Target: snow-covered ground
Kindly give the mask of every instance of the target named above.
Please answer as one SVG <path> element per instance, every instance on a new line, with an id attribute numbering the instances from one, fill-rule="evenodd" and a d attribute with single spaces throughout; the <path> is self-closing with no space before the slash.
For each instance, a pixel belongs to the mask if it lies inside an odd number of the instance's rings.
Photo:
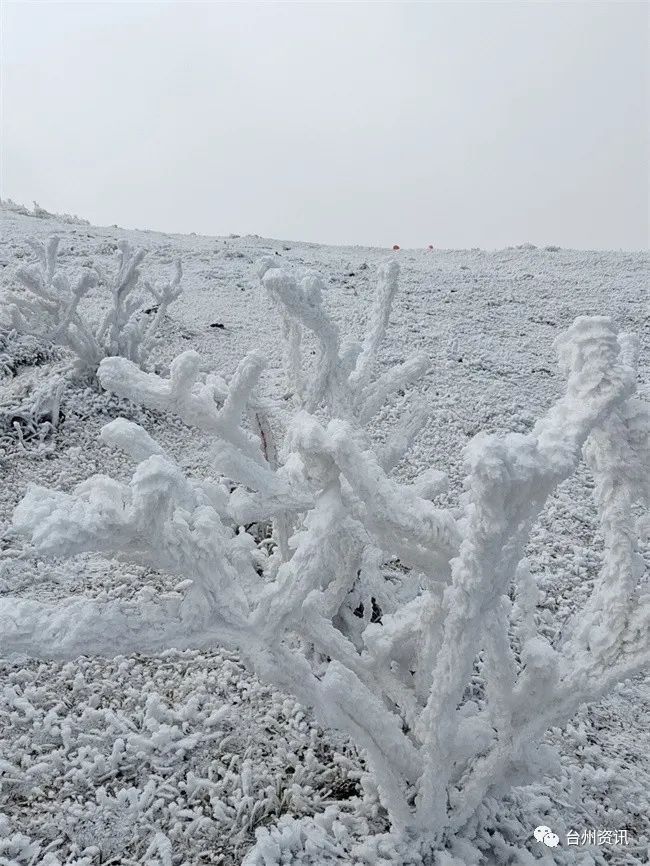
<path id="1" fill-rule="evenodd" d="M 240 863 L 260 827 L 277 824 L 279 817 L 308 815 L 329 809 L 341 838 L 385 830 L 385 818 L 355 750 L 338 736 L 319 729 L 304 708 L 257 682 L 230 652 L 169 652 L 158 658 L 81 659 L 66 664 L 0 659 L 0 864 Z M 458 503 L 463 475 L 462 448 L 478 431 L 525 431 L 562 390 L 552 342 L 579 315 L 605 314 L 640 338 L 639 380 L 650 384 L 650 318 L 648 314 L 648 257 L 644 253 L 579 251 L 525 246 L 496 251 L 400 250 L 401 289 L 394 306 L 382 363 L 398 361 L 414 350 L 426 351 L 434 363 L 422 386 L 432 407 L 431 419 L 396 474 L 407 480 L 432 465 L 449 472 L 448 504 Z M 62 266 L 71 270 L 92 262 L 111 267 L 119 239 L 147 248 L 146 273 L 163 276 L 178 255 L 183 259 L 185 293 L 170 307 L 158 360 L 165 364 L 186 347 L 198 350 L 206 367 L 231 372 L 248 349 L 259 348 L 270 360 L 262 382 L 268 392 L 281 387 L 279 326 L 256 276 L 254 262 L 264 255 L 321 271 L 328 283 L 327 305 L 344 336 L 359 337 L 371 303 L 376 268 L 389 254 L 387 250 L 274 241 L 253 236 L 214 238 L 94 227 L 0 211 L 0 288 L 11 284 L 14 268 L 31 257 L 25 239 L 60 234 Z M 125 459 L 98 443 L 99 427 L 120 413 L 143 423 L 190 473 L 209 469 L 206 441 L 176 422 L 89 389 L 71 389 L 61 399 L 65 419 L 54 438 L 39 446 L 0 434 L 0 592 L 54 599 L 76 593 L 107 598 L 126 598 L 173 585 L 169 577 L 88 554 L 62 564 L 25 553 L 9 529 L 12 512 L 30 480 L 67 491 L 96 471 L 127 478 Z M 650 680 L 641 676 L 577 715 L 568 728 L 547 733 L 563 755 L 560 777 L 538 785 L 537 812 L 524 815 L 531 832 L 520 844 L 541 857 L 532 833 L 537 824 L 547 824 L 562 838 L 570 831 L 628 830 L 629 844 L 580 845 L 562 852 L 567 862 L 583 863 L 588 850 L 598 863 L 643 864 L 650 854 Z M 534 530 L 529 551 L 531 567 L 545 596 L 542 606 L 549 639 L 560 633 L 572 610 L 588 594 L 602 547 L 586 469 L 559 487 Z M 0 350 L 10 374 L 0 380 L 0 416 L 5 417 L 16 399 L 65 361 L 43 352 L 36 365 L 15 365 L 11 343 Z M 100 293 L 89 302 L 93 315 L 99 315 Z M 382 413 L 399 414 L 399 400 Z M 642 551 L 650 565 L 650 545 Z M 511 803 L 521 819 L 521 804 Z"/>

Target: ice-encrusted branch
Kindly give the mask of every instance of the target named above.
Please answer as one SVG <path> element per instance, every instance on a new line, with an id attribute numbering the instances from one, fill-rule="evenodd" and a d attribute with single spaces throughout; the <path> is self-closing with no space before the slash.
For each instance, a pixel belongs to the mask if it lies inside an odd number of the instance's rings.
<path id="1" fill-rule="evenodd" d="M 371 312 L 368 331 L 355 365 L 354 370 L 350 373 L 349 380 L 351 386 L 358 395 L 362 395 L 369 384 L 377 363 L 378 354 L 387 330 L 392 305 L 398 289 L 399 267 L 397 261 L 393 260 L 379 268 L 379 279 L 373 307 Z"/>
<path id="2" fill-rule="evenodd" d="M 321 404 L 325 404 L 335 416 L 351 417 L 365 425 L 394 392 L 409 386 L 426 372 L 429 362 L 425 355 L 417 355 L 375 377 L 379 352 L 387 331 L 392 305 L 398 289 L 399 267 L 396 261 L 391 261 L 379 268 L 377 288 L 365 338 L 361 346 L 342 347 L 338 329 L 324 308 L 324 283 L 317 274 L 308 271 L 299 279 L 276 266 L 274 260 L 269 257 L 260 262 L 258 269 L 262 283 L 272 301 L 281 312 L 286 343 L 286 371 L 290 388 L 299 400 L 299 407 L 313 413 Z M 311 373 L 304 368 L 305 360 L 300 351 L 303 330 L 311 332 L 317 341 L 320 354 Z"/>

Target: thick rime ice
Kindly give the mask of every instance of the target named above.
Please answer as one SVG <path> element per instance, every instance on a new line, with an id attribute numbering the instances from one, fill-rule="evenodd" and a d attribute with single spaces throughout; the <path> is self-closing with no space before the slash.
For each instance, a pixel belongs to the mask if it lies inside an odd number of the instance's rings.
<path id="1" fill-rule="evenodd" d="M 282 317 L 288 397 L 276 405 L 255 394 L 265 361 L 257 352 L 247 355 L 229 380 L 200 372 L 198 354 L 186 351 L 172 362 L 169 379 L 142 371 L 126 351 L 100 361 L 98 379 L 106 389 L 151 409 L 170 412 L 214 438 L 214 478 L 193 479 L 139 426 L 120 418 L 102 429 L 104 442 L 124 451 L 138 464 L 128 484 L 96 474 L 69 495 L 31 486 L 15 511 L 14 526 L 41 552 L 64 557 L 88 550 L 121 555 L 183 577 L 177 592 L 130 602 L 74 599 L 52 605 L 8 596 L 0 599 L 0 650 L 51 658 L 157 652 L 166 647 L 200 649 L 217 644 L 236 651 L 257 675 L 313 709 L 321 723 L 346 733 L 365 753 L 382 802 L 403 839 L 451 847 L 436 863 L 470 863 L 479 852 L 462 839 L 462 829 L 486 814 L 487 802 L 539 777 L 554 762 L 542 740 L 549 727 L 566 724 L 582 703 L 598 698 L 650 662 L 650 598 L 641 594 L 635 508 L 649 499 L 650 419 L 647 405 L 636 396 L 633 343 L 605 317 L 579 317 L 557 343 L 566 391 L 526 434 L 476 435 L 466 448 L 466 492 L 460 514 L 435 506 L 432 499 L 445 489 L 446 475 L 432 467 L 407 486 L 390 475 L 433 408 L 419 400 L 378 448 L 366 428 L 389 394 L 409 387 L 428 367 L 427 359 L 416 355 L 378 375 L 378 356 L 399 282 L 396 262 L 381 267 L 376 297 L 362 345 L 342 346 L 337 328 L 322 304 L 323 281 L 311 271 L 294 277 L 265 259 L 257 272 Z M 555 487 L 574 473 L 583 456 L 592 473 L 605 546 L 602 569 L 591 594 L 560 644 L 553 647 L 536 626 L 537 588 L 524 555 L 531 528 Z M 265 830 L 247 863 L 276 863 L 284 850 L 304 849 L 304 827 L 283 821 L 274 840 Z M 326 817 L 311 826 L 314 848 L 334 846 Z M 478 658 L 484 683 L 484 694 L 467 696 Z M 162 835 L 153 839 L 150 855 L 169 860 L 168 840 Z M 386 563 L 398 560 L 404 574 L 402 584 L 386 578 Z M 54 257 L 48 246 L 41 276 L 30 281 L 52 280 Z M 314 339 L 319 353 L 312 369 L 303 346 Z M 123 265 L 132 274 L 139 260 L 123 250 Z M 257 535 L 243 531 L 244 524 L 257 526 Z M 110 321 L 100 334 L 113 333 Z"/>
<path id="2" fill-rule="evenodd" d="M 100 360 L 110 356 L 122 356 L 142 366 L 146 365 L 157 338 L 157 332 L 170 304 L 180 296 L 182 271 L 180 259 L 176 263 L 172 280 L 153 285 L 147 280 L 141 280 L 140 266 L 145 256 L 144 249 L 133 250 L 127 240 L 119 241 L 117 272 L 111 277 L 98 268 L 85 267 L 74 283 L 59 267 L 58 256 L 60 238 L 53 234 L 46 243 L 33 239 L 27 240 L 36 258 L 36 263 L 18 268 L 16 276 L 23 289 L 7 292 L 3 301 L 5 324 L 21 334 L 34 335 L 70 349 L 76 356 L 75 368 L 78 373 L 94 375 Z M 82 311 L 81 302 L 88 293 L 97 286 L 104 286 L 110 294 L 110 306 L 98 324 L 93 323 Z M 154 300 L 150 310 L 144 311 L 144 299 L 140 288 Z"/>

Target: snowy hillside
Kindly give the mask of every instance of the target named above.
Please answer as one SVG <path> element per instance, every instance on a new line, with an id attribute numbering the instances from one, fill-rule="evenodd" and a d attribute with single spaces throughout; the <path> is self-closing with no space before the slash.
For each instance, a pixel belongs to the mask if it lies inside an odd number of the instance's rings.
<path id="1" fill-rule="evenodd" d="M 232 649 L 165 650 L 162 654 L 46 661 L 5 653 L 0 632 L 0 863 L 91 866 L 98 864 L 239 864 L 264 829 L 249 863 L 433 863 L 448 866 L 469 862 L 461 849 L 426 860 L 419 850 L 370 841 L 389 829 L 388 818 L 364 759 L 344 735 L 321 727 L 296 700 L 258 681 Z M 432 466 L 446 471 L 450 485 L 434 499 L 441 509 L 459 509 L 465 473 L 462 450 L 477 433 L 526 432 L 565 390 L 553 342 L 580 316 L 606 316 L 639 339 L 637 367 L 639 392 L 650 385 L 649 259 L 644 253 L 576 251 L 525 245 L 497 251 L 399 250 L 400 285 L 378 361 L 379 373 L 422 351 L 432 362 L 416 387 L 431 415 L 391 477 L 408 484 Z M 163 372 L 178 354 L 190 348 L 201 354 L 201 370 L 231 374 L 248 351 L 258 350 L 266 361 L 259 392 L 264 398 L 285 393 L 279 317 L 259 279 L 256 262 L 267 256 L 289 271 L 313 267 L 325 279 L 324 305 L 345 339 L 363 339 L 375 293 L 377 268 L 393 255 L 387 250 L 274 241 L 252 236 L 200 237 L 96 227 L 0 210 L 0 290 L 16 287 L 16 269 L 33 258 L 25 239 L 60 236 L 60 266 L 71 274 L 90 264 L 114 271 L 117 245 L 122 238 L 147 251 L 143 266 L 148 278 L 168 278 L 178 257 L 182 260 L 184 290 L 160 322 L 163 341 L 154 351 L 155 367 Z M 12 513 L 31 483 L 67 492 L 96 472 L 125 481 L 134 470 L 128 458 L 99 440 L 101 426 L 121 415 L 142 425 L 192 478 L 213 473 L 210 438 L 168 414 L 145 408 L 86 384 L 69 384 L 60 394 L 57 429 L 26 423 L 19 410 L 71 357 L 66 351 L 0 331 L 0 595 L 45 601 L 77 596 L 105 600 L 147 599 L 179 590 L 179 577 L 142 565 L 85 552 L 67 560 L 46 557 L 12 528 Z M 485 863 L 644 864 L 650 856 L 650 680 L 641 673 L 579 711 L 568 725 L 549 729 L 545 742 L 558 748 L 562 760 L 554 775 L 506 794 L 487 843 L 474 833 Z M 539 631 L 553 646 L 565 639 L 571 615 L 585 603 L 604 554 L 590 471 L 582 464 L 553 494 L 533 528 L 525 556 L 541 594 L 536 615 Z M 406 410 L 401 388 L 374 416 L 369 431 L 378 448 Z M 106 295 L 94 288 L 82 301 L 83 314 L 98 322 L 106 308 Z M 532 836 L 538 824 L 551 828 L 563 842 L 553 851 Z M 650 539 L 641 542 L 647 592 Z M 566 844 L 572 830 L 581 837 L 575 847 Z M 98 643 L 111 643 L 110 623 Z M 603 831 L 625 831 L 618 841 Z M 291 820 L 317 815 L 311 823 Z"/>

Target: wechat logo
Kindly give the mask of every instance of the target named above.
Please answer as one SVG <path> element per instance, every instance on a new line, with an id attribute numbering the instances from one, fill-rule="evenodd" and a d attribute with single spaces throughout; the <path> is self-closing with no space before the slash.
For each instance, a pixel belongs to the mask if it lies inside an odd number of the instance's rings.
<path id="1" fill-rule="evenodd" d="M 559 838 L 549 827 L 541 825 L 535 828 L 534 832 L 534 836 L 537 841 L 542 842 L 549 847 L 554 848 L 559 844 Z"/>

